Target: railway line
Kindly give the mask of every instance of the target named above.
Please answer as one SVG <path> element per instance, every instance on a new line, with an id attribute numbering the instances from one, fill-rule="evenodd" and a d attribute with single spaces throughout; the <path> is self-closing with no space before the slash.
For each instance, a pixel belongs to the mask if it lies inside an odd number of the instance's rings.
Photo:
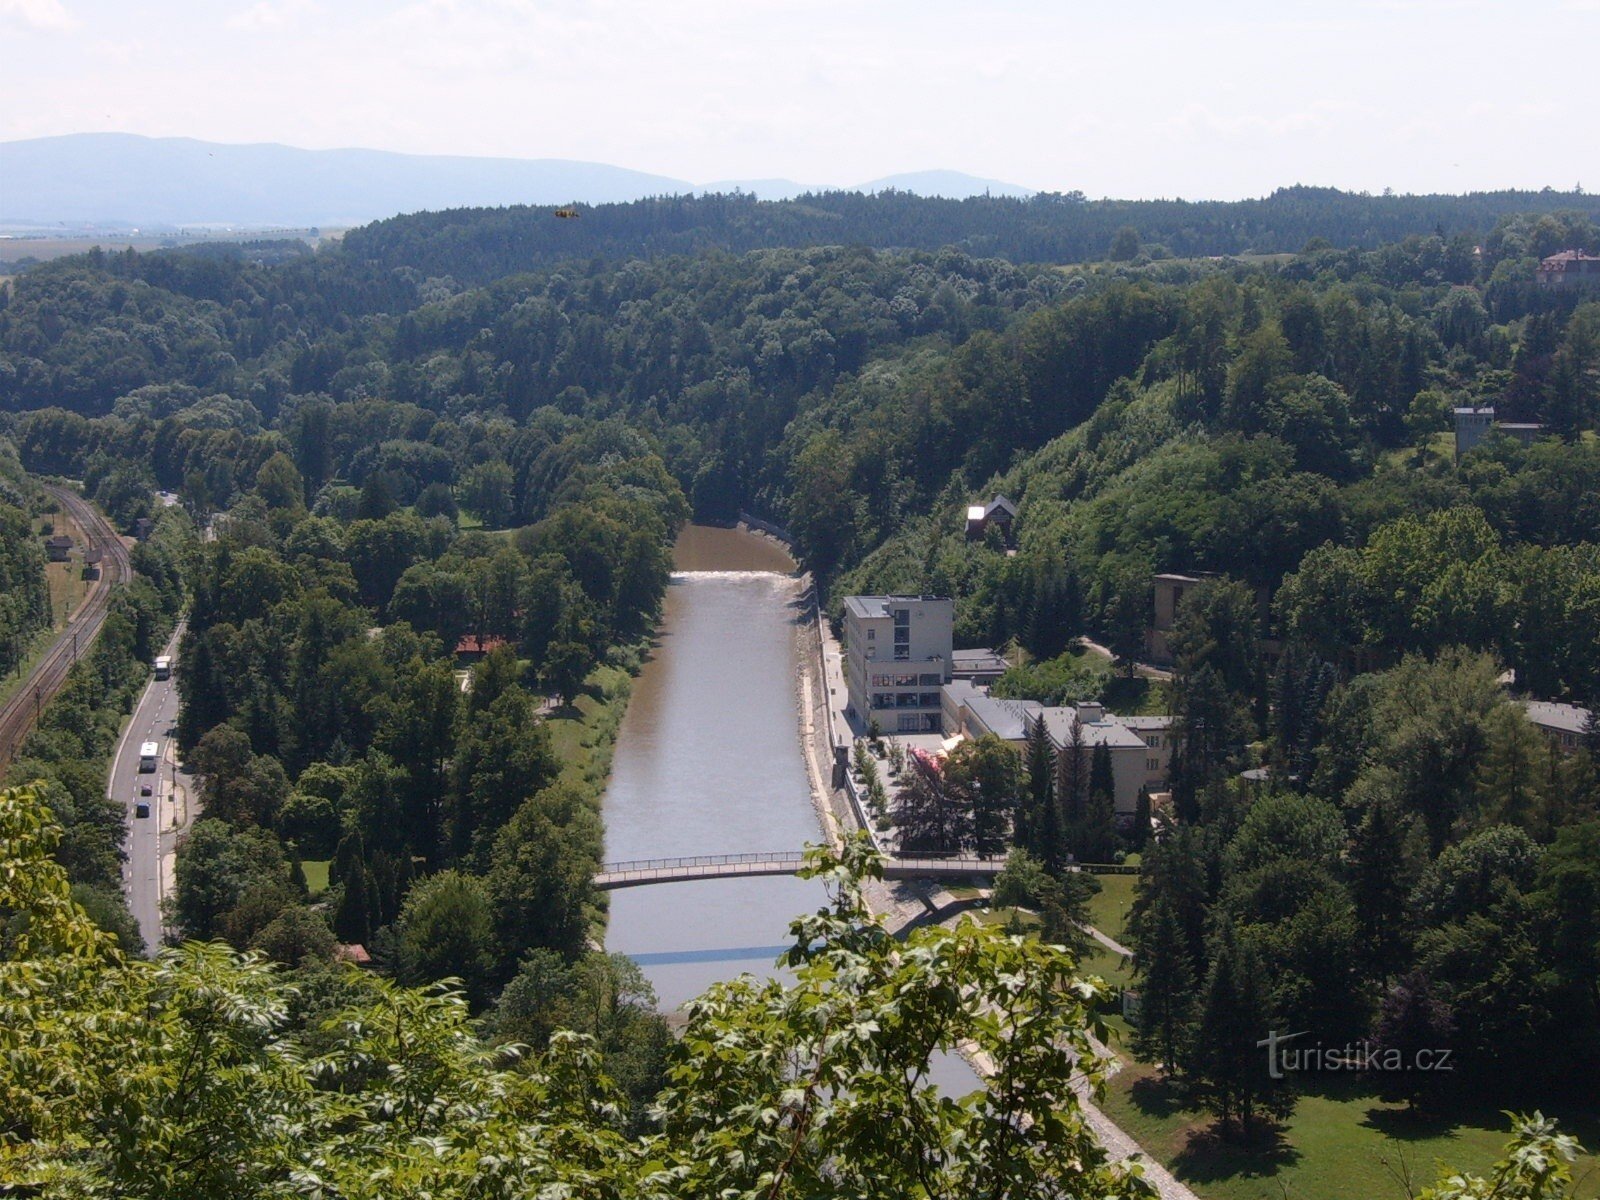
<path id="1" fill-rule="evenodd" d="M 101 551 L 100 577 L 92 581 L 80 605 L 30 675 L 0 711 L 0 764 L 13 762 L 44 705 L 61 689 L 77 656 L 87 652 L 103 625 L 114 588 L 131 578 L 132 570 L 129 550 L 103 515 L 91 504 L 67 488 L 48 484 L 42 485 L 76 521 L 86 540 L 87 548 Z"/>

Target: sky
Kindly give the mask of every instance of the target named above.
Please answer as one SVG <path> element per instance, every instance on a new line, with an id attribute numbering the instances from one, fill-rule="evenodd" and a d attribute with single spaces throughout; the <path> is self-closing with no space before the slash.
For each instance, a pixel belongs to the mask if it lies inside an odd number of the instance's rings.
<path id="1" fill-rule="evenodd" d="M 1344 0 L 1338 3 L 1252 0 L 1054 0 L 408 0 L 0 0 L 0 140 L 101 131 L 299 146 L 597 161 L 697 182 L 774 177 L 846 185 L 905 171 L 945 168 L 1037 188 L 1119 197 L 1242 198 L 1297 183 L 1401 192 L 1600 186 L 1600 0 Z"/>

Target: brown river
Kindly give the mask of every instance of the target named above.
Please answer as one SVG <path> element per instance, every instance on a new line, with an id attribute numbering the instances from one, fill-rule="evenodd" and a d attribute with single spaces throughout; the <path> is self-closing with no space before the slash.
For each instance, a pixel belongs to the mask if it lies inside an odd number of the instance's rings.
<path id="1" fill-rule="evenodd" d="M 776 541 L 738 530 L 689 525 L 676 543 L 674 573 L 652 655 L 636 682 L 621 729 L 603 809 L 607 861 L 753 852 L 792 851 L 822 840 L 800 743 L 795 622 L 807 618 L 793 561 Z M 823 885 L 786 876 L 651 885 L 611 892 L 607 949 L 634 957 L 654 987 L 663 1010 L 672 1011 L 714 982 L 746 973 L 765 978 L 785 975 L 773 964 L 787 946 L 788 921 L 824 903 Z M 933 1061 L 929 1079 L 947 1093 L 960 1096 L 978 1085 L 972 1070 L 959 1056 L 942 1052 Z"/>
<path id="2" fill-rule="evenodd" d="M 675 568 L 654 650 L 636 683 L 619 736 L 604 808 L 607 861 L 698 855 L 797 850 L 821 839 L 799 741 L 794 622 L 805 617 L 793 561 L 775 541 L 737 530 L 690 525 L 675 547 Z M 823 901 L 822 885 L 786 876 L 659 885 L 612 892 L 607 947 L 639 960 L 666 1010 L 675 1008 L 714 981 L 747 972 L 766 976 L 785 945 L 788 920 Z"/>

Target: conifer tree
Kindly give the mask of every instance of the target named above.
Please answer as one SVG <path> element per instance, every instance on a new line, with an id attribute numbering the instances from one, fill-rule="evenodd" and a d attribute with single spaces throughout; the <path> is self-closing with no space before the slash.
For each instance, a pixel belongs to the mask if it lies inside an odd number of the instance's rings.
<path id="1" fill-rule="evenodd" d="M 369 898 L 369 872 L 362 867 L 353 864 L 346 869 L 342 879 L 342 895 L 334 917 L 334 930 L 341 942 L 365 945 L 370 942 L 373 928 Z"/>
<path id="2" fill-rule="evenodd" d="M 1142 850 L 1147 843 L 1151 833 L 1152 809 L 1152 796 L 1147 786 L 1141 786 L 1137 798 L 1130 840 L 1134 850 Z"/>
<path id="3" fill-rule="evenodd" d="M 1140 983 L 1140 1012 L 1134 1043 L 1143 1057 L 1155 1057 L 1169 1072 L 1177 1070 L 1180 1054 L 1184 1051 L 1193 1022 L 1195 978 L 1186 936 L 1172 895 L 1160 891 L 1138 925 L 1136 967 Z"/>
<path id="4" fill-rule="evenodd" d="M 1061 865 L 1061 839 L 1058 813 L 1055 803 L 1055 769 L 1050 740 L 1041 714 L 1029 728 L 1025 754 L 1025 762 L 1028 780 L 1027 802 L 1019 808 L 1016 833 L 1017 844 L 1029 849 L 1045 864 L 1046 870 L 1055 873 Z"/>
<path id="5" fill-rule="evenodd" d="M 1230 919 L 1220 918 L 1210 940 L 1210 965 L 1202 992 L 1200 1014 L 1194 1042 L 1192 1068 L 1200 1100 L 1220 1122 L 1223 1134 L 1248 1136 L 1258 1114 L 1285 1115 L 1293 1106 L 1286 1080 L 1269 1071 L 1269 1049 L 1261 1044 L 1275 1028 L 1270 1001 L 1270 982 L 1263 960 L 1249 941 L 1239 936 Z"/>

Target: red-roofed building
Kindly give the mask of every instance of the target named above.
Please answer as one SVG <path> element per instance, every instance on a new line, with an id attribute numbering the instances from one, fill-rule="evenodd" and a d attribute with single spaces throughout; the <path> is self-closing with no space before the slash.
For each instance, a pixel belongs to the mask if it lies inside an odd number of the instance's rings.
<path id="1" fill-rule="evenodd" d="M 481 638 L 470 634 L 462 637 L 455 648 L 456 657 L 462 661 L 477 661 L 496 649 L 509 644 L 505 638 L 491 635 Z"/>
<path id="2" fill-rule="evenodd" d="M 1536 278 L 1540 286 L 1549 288 L 1600 287 L 1600 257 L 1589 255 L 1580 250 L 1573 249 L 1560 252 L 1543 259 L 1537 269 Z"/>

